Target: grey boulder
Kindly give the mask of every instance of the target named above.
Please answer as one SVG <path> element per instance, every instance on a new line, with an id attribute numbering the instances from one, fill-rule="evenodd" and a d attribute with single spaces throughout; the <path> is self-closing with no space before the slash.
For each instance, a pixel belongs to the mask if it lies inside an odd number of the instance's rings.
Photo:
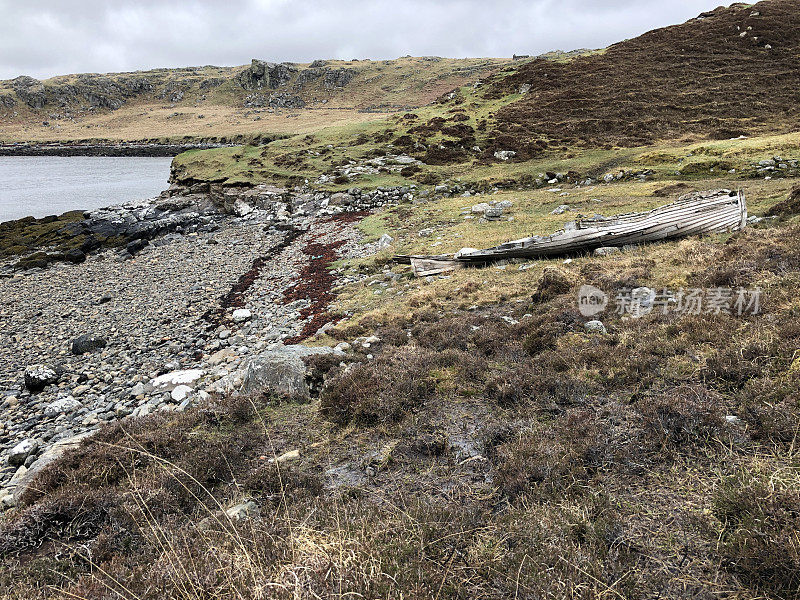
<path id="1" fill-rule="evenodd" d="M 27 368 L 24 375 L 25 385 L 28 390 L 35 393 L 43 390 L 46 386 L 58 382 L 60 375 L 60 368 L 39 364 Z"/>
<path id="2" fill-rule="evenodd" d="M 72 353 L 76 355 L 84 354 L 95 350 L 104 348 L 107 344 L 107 340 L 102 336 L 91 334 L 84 334 L 73 340 L 71 346 Z"/>
<path id="3" fill-rule="evenodd" d="M 35 455 L 39 448 L 39 444 L 37 440 L 30 438 L 24 440 L 13 447 L 8 454 L 8 465 L 17 466 L 23 465 L 28 457 L 32 455 Z"/>
<path id="4" fill-rule="evenodd" d="M 307 368 L 303 359 L 309 356 L 334 353 L 334 349 L 327 347 L 320 347 L 314 348 L 297 345 L 275 347 L 251 358 L 247 363 L 244 369 L 244 375 L 240 391 L 247 394 L 256 393 L 267 393 L 307 401 L 310 397 L 310 391 L 307 381 Z"/>

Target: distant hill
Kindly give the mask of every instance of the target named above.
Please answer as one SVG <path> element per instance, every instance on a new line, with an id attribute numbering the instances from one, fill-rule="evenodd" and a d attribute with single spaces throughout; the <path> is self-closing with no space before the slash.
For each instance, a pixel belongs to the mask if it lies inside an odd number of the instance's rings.
<path id="1" fill-rule="evenodd" d="M 45 141 L 93 139 L 138 140 L 193 137 L 211 141 L 255 139 L 266 133 L 306 133 L 335 123 L 374 121 L 380 114 L 427 105 L 447 91 L 488 76 L 513 61 L 509 59 L 454 59 L 410 56 L 384 61 L 358 60 L 348 61 L 318 60 L 308 64 L 275 63 L 254 59 L 249 66 L 229 67 L 204 66 L 123 73 L 64 75 L 42 81 L 24 76 L 0 82 L 0 141 Z"/>
<path id="2" fill-rule="evenodd" d="M 105 109 L 115 110 L 131 102 L 166 102 L 177 106 L 203 103 L 252 107 L 297 108 L 330 104 L 335 106 L 370 110 L 391 107 L 411 107 L 426 104 L 442 93 L 472 78 L 484 75 L 507 63 L 511 59 L 448 59 L 437 57 L 404 57 L 399 59 L 382 61 L 360 60 L 346 61 L 318 60 L 308 64 L 275 63 L 254 59 L 250 66 L 232 67 L 205 66 L 106 74 L 86 74 L 59 76 L 43 81 L 24 76 L 0 82 L 0 108 L 21 110 L 78 111 Z"/>

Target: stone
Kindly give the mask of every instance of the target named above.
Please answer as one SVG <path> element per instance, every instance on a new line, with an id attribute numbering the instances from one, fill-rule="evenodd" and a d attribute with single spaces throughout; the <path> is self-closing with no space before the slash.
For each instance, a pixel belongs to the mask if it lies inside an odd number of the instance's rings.
<path id="1" fill-rule="evenodd" d="M 247 394 L 266 393 L 301 400 L 310 400 L 310 391 L 306 380 L 307 370 L 303 358 L 313 355 L 333 353 L 333 349 L 329 347 L 317 347 L 313 348 L 296 345 L 288 345 L 266 351 L 249 359 L 244 368 L 244 375 L 240 391 Z"/>
<path id="2" fill-rule="evenodd" d="M 82 263 L 86 261 L 86 254 L 82 250 L 75 248 L 77 249 L 71 249 L 66 252 L 64 256 L 65 260 L 69 262 L 74 264 L 78 264 Z"/>
<path id="3" fill-rule="evenodd" d="M 516 151 L 506 150 L 499 150 L 494 153 L 494 157 L 500 160 L 504 161 L 508 161 L 516 155 Z"/>
<path id="4" fill-rule="evenodd" d="M 241 199 L 235 199 L 233 206 L 233 212 L 236 216 L 243 217 L 248 215 L 252 213 L 255 209 L 249 204 Z"/>
<path id="5" fill-rule="evenodd" d="M 151 380 L 149 384 L 155 392 L 171 392 L 180 385 L 191 386 L 204 376 L 204 371 L 200 369 L 191 369 L 189 370 L 180 370 L 171 372 L 157 377 Z"/>
<path id="6" fill-rule="evenodd" d="M 349 206 L 353 204 L 354 200 L 351 194 L 342 192 L 338 192 L 331 195 L 329 199 L 329 205 L 334 206 Z"/>
<path id="7" fill-rule="evenodd" d="M 34 393 L 40 392 L 48 385 L 56 383 L 60 379 L 59 369 L 46 365 L 40 364 L 29 367 L 25 370 L 24 377 L 25 385 L 28 390 Z"/>
<path id="8" fill-rule="evenodd" d="M 83 407 L 83 404 L 72 396 L 66 396 L 49 403 L 44 409 L 44 414 L 48 416 L 55 416 L 61 414 L 71 413 Z"/>
<path id="9" fill-rule="evenodd" d="M 383 234 L 377 241 L 376 245 L 378 249 L 383 249 L 388 247 L 394 242 L 394 238 L 388 234 Z"/>
<path id="10" fill-rule="evenodd" d="M 212 366 L 216 366 L 226 362 L 236 356 L 236 353 L 230 348 L 224 348 L 217 351 L 209 357 L 208 364 Z"/>
<path id="11" fill-rule="evenodd" d="M 245 308 L 235 309 L 232 315 L 233 321 L 237 323 L 242 323 L 251 319 L 252 317 L 252 312 Z"/>
<path id="12" fill-rule="evenodd" d="M 484 214 L 486 210 L 490 208 L 490 204 L 483 202 L 485 203 L 480 203 L 475 205 L 471 207 L 471 212 L 474 214 Z"/>
<path id="13" fill-rule="evenodd" d="M 499 219 L 503 213 L 503 209 L 497 206 L 490 206 L 484 211 L 484 216 L 488 219 Z"/>
<path id="14" fill-rule="evenodd" d="M 607 332 L 605 325 L 601 321 L 597 320 L 592 320 L 585 323 L 584 327 L 587 332 L 590 333 L 606 334 Z"/>
<path id="15" fill-rule="evenodd" d="M 35 455 L 39 448 L 39 442 L 31 437 L 20 442 L 11 449 L 8 453 L 8 464 L 12 466 L 21 466 L 30 455 Z"/>
<path id="16" fill-rule="evenodd" d="M 252 500 L 248 500 L 248 501 L 238 504 L 226 510 L 225 513 L 230 520 L 239 521 L 248 518 L 257 517 L 260 513 L 260 508 L 256 502 Z"/>
<path id="17" fill-rule="evenodd" d="M 106 347 L 107 341 L 104 337 L 93 334 L 84 334 L 73 340 L 71 344 L 71 350 L 74 355 L 81 355 L 99 349 Z"/>
<path id="18" fill-rule="evenodd" d="M 550 214 L 555 215 L 560 215 L 569 210 L 570 210 L 570 206 L 565 204 L 562 204 L 555 208 Z"/>
<path id="19" fill-rule="evenodd" d="M 145 248 L 149 243 L 147 240 L 141 238 L 132 241 L 127 244 L 125 248 L 128 253 L 132 256 L 136 254 Z"/>
<path id="20" fill-rule="evenodd" d="M 621 251 L 618 247 L 601 247 L 594 250 L 594 256 L 603 257 L 618 253 Z"/>
<path id="21" fill-rule="evenodd" d="M 179 385 L 173 389 L 170 394 L 172 400 L 179 403 L 183 402 L 192 391 L 192 388 L 186 385 Z"/>

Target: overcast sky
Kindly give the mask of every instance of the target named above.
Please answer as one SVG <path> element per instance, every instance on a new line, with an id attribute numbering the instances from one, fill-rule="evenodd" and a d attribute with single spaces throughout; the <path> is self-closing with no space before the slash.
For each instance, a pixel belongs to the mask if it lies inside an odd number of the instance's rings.
<path id="1" fill-rule="evenodd" d="M 539 54 L 553 49 L 598 48 L 661 26 L 682 22 L 719 5 L 718 0 L 249 0 L 0 0 L 0 80 L 24 74 L 40 78 L 69 73 L 126 71 L 159 67 L 245 64 L 255 57 L 267 60 L 305 62 L 319 58 L 395 58 L 406 54 L 454 57 L 506 57 L 515 54 Z"/>

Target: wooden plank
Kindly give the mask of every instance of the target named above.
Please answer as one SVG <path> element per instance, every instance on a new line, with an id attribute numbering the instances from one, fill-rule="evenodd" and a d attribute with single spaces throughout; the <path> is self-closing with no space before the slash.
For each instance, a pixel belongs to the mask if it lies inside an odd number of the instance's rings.
<path id="1" fill-rule="evenodd" d="M 645 243 L 680 238 L 695 234 L 737 230 L 746 226 L 747 210 L 744 194 L 740 191 L 733 195 L 725 189 L 716 194 L 708 193 L 699 197 L 686 198 L 642 213 L 629 213 L 607 218 L 576 221 L 574 228 L 564 229 L 547 236 L 535 236 L 511 241 L 494 247 L 455 257 L 444 255 L 435 256 L 397 257 L 398 261 L 410 260 L 415 267 L 415 273 L 435 274 L 456 268 L 457 264 L 479 264 L 507 258 L 536 258 L 591 250 L 604 245 L 616 246 Z"/>

